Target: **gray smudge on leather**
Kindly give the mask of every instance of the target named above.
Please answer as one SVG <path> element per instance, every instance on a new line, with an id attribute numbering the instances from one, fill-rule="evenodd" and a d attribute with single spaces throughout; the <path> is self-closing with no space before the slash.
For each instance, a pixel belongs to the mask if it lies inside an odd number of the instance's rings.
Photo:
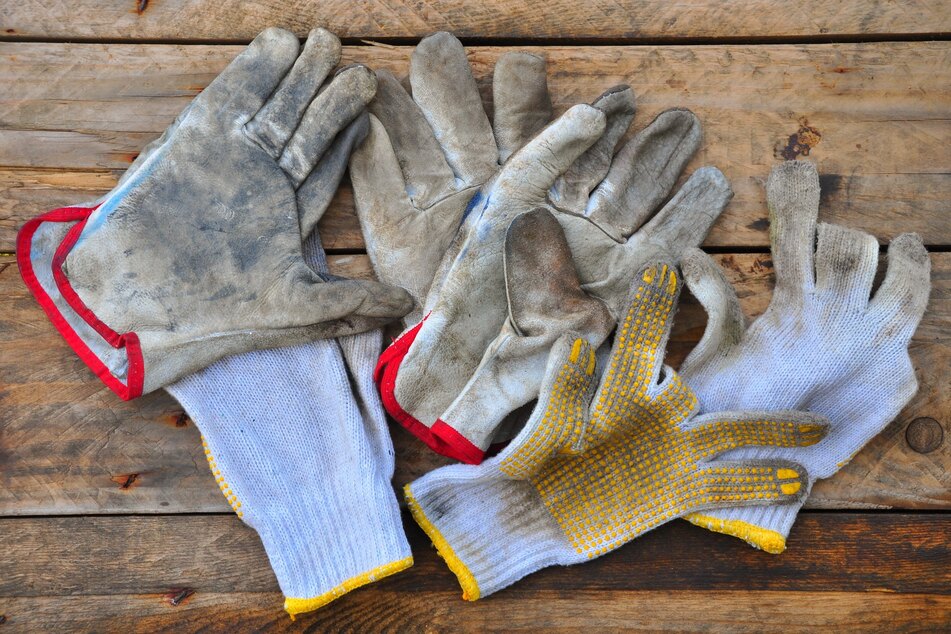
<path id="1" fill-rule="evenodd" d="M 311 99 L 327 69 L 336 63 L 336 38 L 320 29 L 311 34 L 322 46 L 309 43 L 300 59 L 297 36 L 279 29 L 267 29 L 197 97 L 165 135 L 145 151 L 118 188 L 105 197 L 67 258 L 64 270 L 82 301 L 114 331 L 138 333 L 145 361 L 145 393 L 194 371 L 225 355 L 364 331 L 406 314 L 411 301 L 403 290 L 375 282 L 348 280 L 325 282 L 303 260 L 301 225 L 313 226 L 342 174 L 346 154 L 361 134 L 360 125 L 346 127 L 360 114 L 376 88 L 373 75 L 363 68 L 353 68 L 331 80 L 323 108 L 315 108 Z M 282 142 L 293 155 L 291 176 L 275 162 L 275 144 Z M 326 184 L 307 180 L 313 169 L 326 177 Z M 301 208 L 309 208 L 310 218 L 300 219 Z M 342 128 L 348 130 L 335 145 L 334 138 Z M 303 129 L 294 120 L 303 117 Z"/>

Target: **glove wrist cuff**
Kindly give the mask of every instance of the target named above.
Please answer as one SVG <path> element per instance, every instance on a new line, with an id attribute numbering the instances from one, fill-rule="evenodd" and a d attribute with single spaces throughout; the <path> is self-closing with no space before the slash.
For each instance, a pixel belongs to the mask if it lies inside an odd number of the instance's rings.
<path id="1" fill-rule="evenodd" d="M 689 514 L 683 517 L 691 523 L 715 532 L 733 536 L 743 540 L 756 548 L 772 554 L 781 554 L 785 549 L 788 535 L 802 504 L 797 502 L 774 506 L 737 507 L 728 509 L 710 510 Z"/>
<path id="2" fill-rule="evenodd" d="M 302 490 L 294 504 L 292 499 L 281 508 L 269 508 L 267 517 L 255 515 L 252 522 L 260 537 L 286 600 L 285 609 L 292 615 L 317 609 L 352 590 L 412 566 L 412 554 L 404 533 L 397 500 L 388 482 L 379 482 L 372 486 L 365 485 L 349 487 L 344 491 L 326 492 Z"/>
<path id="3" fill-rule="evenodd" d="M 476 600 L 508 586 L 534 571 L 556 564 L 568 564 L 578 559 L 531 483 L 499 477 L 486 462 L 479 466 L 452 465 L 439 469 L 439 477 L 426 476 L 406 486 L 404 494 L 414 519 L 427 534 L 458 579 L 466 600 Z"/>
<path id="4" fill-rule="evenodd" d="M 17 259 L 19 269 L 26 285 L 41 306 L 53 325 L 83 362 L 98 376 L 103 383 L 125 401 L 135 398 L 143 394 L 144 366 L 143 356 L 138 336 L 134 332 L 118 333 L 102 322 L 80 298 L 70 284 L 62 268 L 66 258 L 79 236 L 87 220 L 97 207 L 67 207 L 50 211 L 27 222 L 17 236 Z"/>

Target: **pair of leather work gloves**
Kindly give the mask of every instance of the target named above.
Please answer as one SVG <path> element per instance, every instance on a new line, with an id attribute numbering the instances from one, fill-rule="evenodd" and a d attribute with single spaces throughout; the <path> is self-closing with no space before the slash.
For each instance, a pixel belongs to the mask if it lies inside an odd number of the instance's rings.
<path id="1" fill-rule="evenodd" d="M 126 399 L 164 387 L 182 403 L 202 433 L 212 471 L 234 510 L 261 535 L 291 614 L 312 610 L 361 585 L 413 565 L 392 490 L 393 452 L 374 379 L 389 413 L 436 450 L 472 464 L 440 468 L 406 487 L 411 510 L 458 576 L 468 599 L 483 597 L 546 565 L 572 563 L 600 555 L 677 516 L 778 552 L 815 478 L 829 476 L 898 413 L 917 388 L 906 347 L 928 301 L 928 257 L 917 235 L 901 235 L 890 245 L 888 275 L 870 300 L 879 249 L 872 236 L 817 222 L 819 183 L 811 163 L 787 163 L 773 170 L 768 185 L 777 288 L 768 311 L 747 329 L 733 292 L 712 260 L 697 248 L 733 193 L 716 168 L 700 168 L 674 193 L 679 176 L 701 143 L 700 123 L 690 111 L 670 110 L 622 144 L 635 112 L 633 92 L 623 85 L 553 120 L 543 59 L 518 52 L 500 57 L 493 76 L 494 117 L 490 124 L 461 43 L 445 32 L 424 39 L 412 55 L 408 89 L 390 74 L 355 65 L 338 70 L 340 41 L 318 28 L 302 46 L 292 33 L 268 28 L 136 160 L 113 191 L 94 203 L 52 211 L 27 223 L 18 237 L 18 261 L 23 278 L 61 334 L 107 386 Z M 330 276 L 316 228 L 349 162 L 358 214 L 379 283 Z M 683 280 L 710 313 L 707 332 L 678 375 L 661 361 Z M 404 316 L 408 329 L 376 360 L 381 344 L 379 326 Z M 521 432 L 503 424 L 512 412 L 536 398 L 538 403 Z M 490 443 L 515 436 L 499 455 L 481 462 Z"/>

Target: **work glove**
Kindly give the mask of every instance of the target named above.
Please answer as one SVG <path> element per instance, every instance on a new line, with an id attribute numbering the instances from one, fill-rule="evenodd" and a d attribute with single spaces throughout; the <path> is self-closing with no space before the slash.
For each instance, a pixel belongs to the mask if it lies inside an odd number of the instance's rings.
<path id="1" fill-rule="evenodd" d="M 491 126 L 461 43 L 446 32 L 425 38 L 412 54 L 410 69 L 411 96 L 391 74 L 378 72 L 379 92 L 371 106 L 371 129 L 366 142 L 352 155 L 350 166 L 356 204 L 372 261 L 380 279 L 407 288 L 416 300 L 416 310 L 406 319 L 411 329 L 400 338 L 401 345 L 411 341 L 418 321 L 432 310 L 449 275 L 449 286 L 465 288 L 457 273 L 448 271 L 474 228 L 489 232 L 485 240 L 462 257 L 483 259 L 498 264 L 477 290 L 490 296 L 468 318 L 475 323 L 478 339 L 490 340 L 486 325 L 496 331 L 504 316 L 504 291 L 500 281 L 502 236 L 513 215 L 505 215 L 494 229 L 473 219 L 482 216 L 485 199 L 491 196 L 498 206 L 510 205 L 524 212 L 545 197 L 534 190 L 549 186 L 522 181 L 519 168 L 499 167 L 546 125 L 552 115 L 543 58 L 520 53 L 504 54 L 496 64 L 493 78 L 494 118 Z M 530 159 L 547 161 L 547 144 L 555 139 L 573 153 L 558 173 L 545 176 L 537 165 L 532 167 L 542 181 L 549 178 L 563 197 L 579 188 L 593 188 L 606 172 L 606 163 L 635 113 L 631 88 L 619 85 L 594 101 L 601 114 L 587 107 L 587 114 L 569 113 L 554 128 L 543 131 Z M 390 360 L 402 350 L 399 344 L 388 350 L 378 373 L 385 405 L 395 418 L 438 451 L 449 452 L 429 429 L 439 410 L 430 417 L 402 408 L 387 386 L 396 375 Z M 418 385 L 422 389 L 436 388 L 445 394 L 433 397 L 438 402 L 464 385 L 466 370 L 439 368 L 438 386 Z M 587 131 L 585 117 L 605 119 Z M 583 135 L 587 138 L 579 145 L 576 139 Z"/>
<path id="2" fill-rule="evenodd" d="M 604 302 L 614 319 L 623 311 L 630 273 L 660 254 L 670 254 L 675 262 L 686 248 L 699 245 L 733 194 L 721 172 L 709 166 L 697 170 L 665 205 L 677 179 L 701 142 L 700 122 L 686 110 L 665 111 L 613 155 L 617 135 L 608 143 L 608 133 L 565 175 L 578 154 L 568 149 L 580 142 L 586 150 L 601 132 L 584 136 L 570 118 L 584 112 L 575 107 L 509 159 L 496 181 L 486 186 L 458 237 L 466 236 L 454 258 L 440 265 L 441 285 L 424 321 L 404 334 L 384 352 L 378 372 L 385 407 L 406 425 L 431 435 L 430 447 L 466 463 L 479 463 L 507 415 L 537 397 L 551 345 L 564 331 L 580 327 L 577 317 L 556 289 L 549 302 L 522 309 L 520 278 L 503 274 L 502 236 L 513 216 L 539 204 L 552 210 L 565 231 L 584 290 Z M 600 346 L 611 330 L 611 323 L 581 331 L 593 346 Z M 548 249 L 548 245 L 538 239 L 535 249 Z"/>
<path id="3" fill-rule="evenodd" d="M 539 402 L 523 430 L 502 452 L 479 465 L 449 464 L 407 485 L 404 492 L 414 517 L 459 579 L 464 599 L 476 601 L 543 567 L 579 563 L 607 553 L 659 525 L 693 511 L 733 505 L 769 505 L 794 503 L 803 497 L 807 475 L 801 466 L 786 460 L 723 460 L 716 457 L 728 449 L 755 444 L 802 448 L 820 441 L 826 430 L 822 417 L 795 411 L 730 411 L 697 416 L 697 399 L 678 375 L 661 363 L 681 283 L 671 261 L 657 261 L 637 271 L 607 364 L 598 379 L 594 347 L 577 333 L 567 333 L 557 340 L 547 365 Z"/>
<path id="4" fill-rule="evenodd" d="M 871 294 L 878 261 L 878 242 L 872 235 L 831 224 L 817 223 L 821 186 L 813 163 L 792 161 L 774 167 L 767 182 L 772 257 L 777 283 L 768 309 L 747 328 L 735 293 L 711 258 L 698 250 L 691 251 L 682 260 L 687 285 L 708 313 L 708 324 L 702 339 L 682 365 L 681 376 L 696 393 L 702 411 L 755 408 L 789 408 L 810 410 L 831 419 L 830 435 L 816 447 L 793 451 L 770 448 L 745 449 L 729 454 L 730 459 L 796 459 L 808 471 L 807 493 L 816 479 L 831 477 L 898 414 L 917 391 L 917 381 L 908 353 L 909 342 L 925 310 L 929 294 L 930 261 L 919 235 L 902 233 L 889 245 L 887 274 L 876 292 Z M 778 553 L 785 549 L 786 540 L 803 500 L 782 507 L 721 509 L 687 515 L 689 521 L 716 531 L 734 535 L 767 552 Z"/>
<path id="5" fill-rule="evenodd" d="M 343 69 L 317 93 L 339 58 L 339 42 L 326 31 L 316 31 L 301 52 L 297 38 L 286 30 L 266 29 L 206 88 L 120 184 L 95 205 L 58 209 L 27 222 L 18 236 L 18 263 L 25 281 L 59 331 L 88 366 L 118 395 L 126 400 L 162 387 L 227 355 L 370 330 L 407 313 L 412 299 L 401 289 L 371 281 L 344 280 L 316 272 L 302 259 L 302 237 L 312 233 L 317 217 L 301 210 L 318 208 L 333 194 L 358 130 L 348 127 L 364 111 L 376 88 L 375 76 L 361 65 Z"/>
<path id="6" fill-rule="evenodd" d="M 351 155 L 350 172 L 356 207 L 370 258 L 379 279 L 407 289 L 415 301 L 414 309 L 404 320 L 414 326 L 423 316 L 425 300 L 440 261 L 456 236 L 469 202 L 480 187 L 494 175 L 505 160 L 551 121 L 552 113 L 544 58 L 524 53 L 506 53 L 495 64 L 493 79 L 494 118 L 491 125 L 462 44 L 450 33 L 440 32 L 424 38 L 412 53 L 408 80 L 413 95 L 388 71 L 377 71 L 378 91 L 370 106 L 370 130 L 366 141 Z"/>
<path id="7" fill-rule="evenodd" d="M 372 374 L 383 341 L 380 329 L 366 333 L 228 357 L 167 387 L 199 428 L 214 477 L 237 515 L 259 534 L 285 599 L 284 608 L 291 616 L 315 610 L 356 588 L 410 567 L 414 562 L 403 529 L 399 507 L 391 483 L 394 467 L 394 452 Z M 305 259 L 319 272 L 327 269 L 316 231 L 305 245 Z"/>

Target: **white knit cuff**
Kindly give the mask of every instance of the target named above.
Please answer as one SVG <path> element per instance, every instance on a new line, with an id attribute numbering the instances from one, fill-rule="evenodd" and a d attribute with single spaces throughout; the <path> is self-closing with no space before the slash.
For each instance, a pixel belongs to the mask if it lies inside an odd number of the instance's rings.
<path id="1" fill-rule="evenodd" d="M 696 525 L 717 532 L 740 538 L 757 548 L 773 554 L 778 554 L 784 552 L 789 533 L 803 502 L 770 506 L 735 507 L 724 509 L 704 511 L 687 515 L 685 519 Z"/>
<path id="2" fill-rule="evenodd" d="M 444 467 L 407 485 L 404 492 L 414 519 L 427 534 L 449 567 L 456 575 L 463 590 L 463 599 L 473 601 L 510 585 L 532 572 L 552 565 L 572 563 L 573 550 L 531 483 L 499 477 L 497 470 L 493 476 L 490 465 L 484 464 L 479 466 L 455 465 Z"/>
<path id="3" fill-rule="evenodd" d="M 291 616 L 318 609 L 350 591 L 410 567 L 413 563 L 412 554 L 404 533 L 397 501 L 388 482 L 379 482 L 375 487 L 349 491 L 347 497 L 326 495 L 320 498 L 283 501 L 269 510 L 266 523 L 258 522 L 256 527 L 285 598 L 284 607 Z"/>

